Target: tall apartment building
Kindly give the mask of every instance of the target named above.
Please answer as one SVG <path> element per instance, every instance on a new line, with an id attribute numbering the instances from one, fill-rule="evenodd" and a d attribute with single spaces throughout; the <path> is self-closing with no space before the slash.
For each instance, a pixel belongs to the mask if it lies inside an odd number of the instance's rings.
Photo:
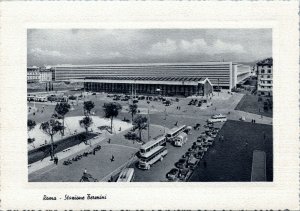
<path id="1" fill-rule="evenodd" d="M 257 92 L 259 96 L 271 96 L 274 94 L 272 93 L 273 87 L 273 59 L 271 58 L 267 58 L 257 63 L 257 72 L 258 76 L 257 81 Z"/>
<path id="2" fill-rule="evenodd" d="M 42 69 L 41 67 L 39 74 L 40 72 L 40 82 L 48 82 L 52 81 L 52 70 L 49 68 L 43 67 Z"/>
<path id="3" fill-rule="evenodd" d="M 31 67 L 27 67 L 27 83 L 34 83 L 39 82 L 40 78 L 40 74 L 39 72 L 40 68 L 35 66 Z"/>

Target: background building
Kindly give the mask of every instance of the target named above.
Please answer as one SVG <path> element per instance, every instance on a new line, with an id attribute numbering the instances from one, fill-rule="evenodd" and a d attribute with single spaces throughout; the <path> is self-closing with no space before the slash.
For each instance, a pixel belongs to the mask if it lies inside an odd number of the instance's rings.
<path id="1" fill-rule="evenodd" d="M 132 93 L 139 94 L 147 94 L 171 96 L 188 96 L 195 95 L 206 96 L 212 93 L 213 88 L 211 82 L 206 78 L 199 78 L 195 77 L 191 78 L 183 77 L 185 78 L 179 77 L 126 77 L 120 76 L 118 77 L 107 76 L 103 77 L 88 77 L 83 79 L 84 83 L 84 87 L 86 91 L 102 92 L 115 93 L 121 93 L 128 94 Z"/>
<path id="2" fill-rule="evenodd" d="M 31 67 L 27 67 L 27 83 L 35 83 L 40 81 L 40 74 L 39 72 L 40 68 L 35 66 Z"/>
<path id="3" fill-rule="evenodd" d="M 244 65 L 231 62 L 202 62 L 200 63 L 165 63 L 143 64 L 113 64 L 91 65 L 67 65 L 55 66 L 55 81 L 78 81 L 78 79 L 84 79 L 95 80 L 97 79 L 92 77 L 101 77 L 97 80 L 105 80 L 111 77 L 110 80 L 115 77 L 122 77 L 123 82 L 125 82 L 127 76 L 131 80 L 139 80 L 139 78 L 145 78 L 144 80 L 149 82 L 153 80 L 157 82 L 159 77 L 164 78 L 162 81 L 172 81 L 171 77 L 177 77 L 179 83 L 186 83 L 188 80 L 193 81 L 208 79 L 214 88 L 218 87 L 231 90 L 233 88 L 238 84 L 250 76 L 251 71 L 249 66 Z M 109 77 L 105 79 L 104 77 Z"/>
<path id="4" fill-rule="evenodd" d="M 48 82 L 52 81 L 52 71 L 50 67 L 44 67 L 42 68 L 41 68 L 39 72 L 40 74 L 40 82 Z"/>
<path id="5" fill-rule="evenodd" d="M 257 72 L 258 76 L 257 81 L 257 94 L 261 96 L 272 96 L 273 84 L 273 59 L 271 58 L 267 58 L 257 63 Z"/>

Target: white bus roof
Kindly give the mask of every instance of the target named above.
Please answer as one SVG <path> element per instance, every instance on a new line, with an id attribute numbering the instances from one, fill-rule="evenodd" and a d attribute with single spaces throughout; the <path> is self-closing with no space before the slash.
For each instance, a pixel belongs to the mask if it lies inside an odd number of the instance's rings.
<path id="1" fill-rule="evenodd" d="M 150 141 L 146 143 L 141 146 L 141 149 L 146 149 L 152 146 L 153 145 L 154 145 L 164 139 L 165 139 L 165 136 L 159 136 L 161 137 L 157 137 L 157 138 Z"/>
<path id="2" fill-rule="evenodd" d="M 186 125 L 182 125 L 182 126 L 175 127 L 170 130 L 169 130 L 168 134 L 171 134 L 177 131 L 178 130 L 183 129 L 181 128 L 186 127 Z"/>
<path id="3" fill-rule="evenodd" d="M 216 114 L 218 115 L 213 115 L 212 118 L 226 118 L 226 116 L 222 114 Z"/>
<path id="4" fill-rule="evenodd" d="M 177 137 L 182 137 L 183 138 L 187 136 L 188 135 L 184 132 L 180 133 Z"/>
<path id="5" fill-rule="evenodd" d="M 141 155 L 141 157 L 146 158 L 147 158 L 156 152 L 164 148 L 167 148 L 164 146 L 158 146 L 154 148 L 148 152 L 145 153 Z"/>
<path id="6" fill-rule="evenodd" d="M 130 180 L 134 172 L 134 169 L 132 168 L 127 168 L 123 170 L 122 170 L 117 180 L 117 182 L 130 182 Z"/>

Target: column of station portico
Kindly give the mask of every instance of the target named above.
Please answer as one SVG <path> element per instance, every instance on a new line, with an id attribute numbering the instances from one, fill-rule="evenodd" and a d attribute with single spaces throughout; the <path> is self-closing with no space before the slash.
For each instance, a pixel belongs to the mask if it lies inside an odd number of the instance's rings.
<path id="1" fill-rule="evenodd" d="M 144 93 L 153 94 L 158 94 L 157 90 L 161 90 L 160 94 L 164 95 L 173 94 L 179 94 L 189 96 L 195 94 L 199 94 L 199 91 L 197 86 L 185 85 L 177 85 L 155 84 L 141 84 L 137 83 L 133 84 L 127 83 L 104 83 L 90 82 L 86 82 L 85 85 L 85 90 L 89 91 L 104 92 L 129 93 L 128 94 L 132 93 L 132 90 L 138 94 L 146 94 Z"/>

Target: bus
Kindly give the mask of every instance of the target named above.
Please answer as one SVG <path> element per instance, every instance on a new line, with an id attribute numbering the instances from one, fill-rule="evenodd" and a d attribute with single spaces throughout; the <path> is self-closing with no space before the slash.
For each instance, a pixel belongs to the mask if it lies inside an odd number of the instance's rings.
<path id="1" fill-rule="evenodd" d="M 119 175 L 119 176 L 116 182 L 132 182 L 134 179 L 134 169 L 132 168 L 126 168 L 124 169 L 123 169 Z"/>
<path id="2" fill-rule="evenodd" d="M 144 154 L 142 155 L 144 156 L 140 156 L 140 160 L 139 161 L 138 166 L 140 169 L 149 170 L 151 166 L 152 165 L 158 161 L 160 160 L 161 162 L 163 159 L 163 157 L 167 155 L 168 151 L 166 147 L 167 146 L 159 145 L 148 152 Z"/>
<path id="3" fill-rule="evenodd" d="M 182 126 L 172 128 L 166 135 L 166 140 L 170 142 L 171 142 L 180 134 L 184 131 L 185 131 L 187 127 L 186 125 L 182 125 Z"/>
<path id="4" fill-rule="evenodd" d="M 214 115 L 209 119 L 207 120 L 209 124 L 210 123 L 221 122 L 226 122 L 227 121 L 227 117 L 226 116 L 221 114 L 216 114 L 218 115 Z"/>
<path id="5" fill-rule="evenodd" d="M 144 156 L 145 154 L 149 152 L 153 149 L 159 146 L 165 146 L 166 144 L 166 138 L 164 136 L 160 136 L 148 142 L 141 146 L 139 153 L 140 156 Z"/>
<path id="6" fill-rule="evenodd" d="M 180 147 L 184 145 L 187 141 L 188 140 L 187 135 L 185 132 L 180 133 L 176 138 L 175 138 L 173 142 L 174 146 L 176 146 Z"/>

